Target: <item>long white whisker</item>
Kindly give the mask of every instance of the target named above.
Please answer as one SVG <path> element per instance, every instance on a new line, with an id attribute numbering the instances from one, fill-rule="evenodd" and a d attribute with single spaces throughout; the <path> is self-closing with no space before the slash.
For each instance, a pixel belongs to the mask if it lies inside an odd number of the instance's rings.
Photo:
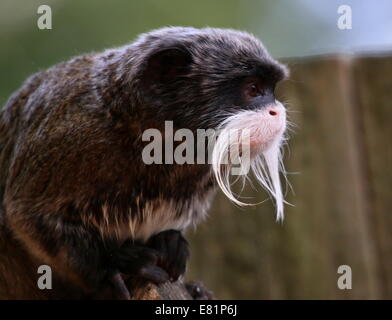
<path id="1" fill-rule="evenodd" d="M 240 155 L 237 151 L 233 152 L 233 150 L 240 150 L 237 148 L 243 146 L 239 140 L 238 135 L 231 135 L 230 130 L 236 129 L 238 133 L 239 128 L 244 128 L 242 121 L 247 118 L 251 119 L 258 113 L 253 111 L 243 111 L 227 118 L 222 124 L 220 133 L 213 148 L 212 159 L 212 169 L 218 184 L 222 191 L 231 201 L 240 206 L 255 205 L 241 202 L 232 190 L 231 175 L 231 169 L 233 165 L 232 161 L 237 158 L 239 167 L 244 168 L 249 165 L 248 170 L 242 175 L 236 178 L 234 182 L 237 182 L 240 178 L 242 181 L 242 190 L 245 183 L 249 178 L 248 174 L 250 169 L 254 176 L 256 181 L 266 190 L 275 201 L 277 220 L 282 220 L 284 216 L 284 205 L 286 202 L 283 196 L 280 178 L 280 172 L 284 177 L 287 185 L 291 186 L 287 180 L 287 174 L 284 168 L 283 162 L 282 145 L 286 143 L 287 137 L 282 133 L 277 136 L 271 143 L 268 148 L 255 157 L 251 163 L 247 163 Z"/>

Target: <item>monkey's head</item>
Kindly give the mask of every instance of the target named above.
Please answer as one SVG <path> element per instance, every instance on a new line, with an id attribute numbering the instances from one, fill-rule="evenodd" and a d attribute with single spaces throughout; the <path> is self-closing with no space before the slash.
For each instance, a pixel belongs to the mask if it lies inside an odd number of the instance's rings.
<path id="1" fill-rule="evenodd" d="M 283 199 L 280 185 L 279 172 L 281 165 L 280 148 L 286 126 L 286 112 L 282 104 L 276 100 L 274 92 L 276 84 L 287 76 L 287 68 L 270 56 L 260 41 L 248 33 L 231 30 L 207 28 L 203 29 L 172 27 L 157 30 L 143 35 L 135 42 L 133 47 L 139 54 L 129 62 L 137 66 L 136 76 L 131 76 L 138 81 L 133 85 L 138 86 L 139 102 L 147 113 L 157 121 L 173 121 L 174 129 L 187 128 L 193 131 L 197 129 L 220 129 L 222 133 L 231 130 L 239 130 L 240 135 L 246 128 L 248 136 L 247 145 L 250 149 L 251 167 L 256 178 L 272 195 L 276 199 L 278 219 L 283 217 Z M 238 204 L 243 204 L 235 198 L 230 188 L 229 177 L 230 173 L 229 166 L 222 166 L 224 158 L 233 156 L 232 145 L 238 145 L 240 149 L 244 147 L 244 142 L 219 134 L 212 156 L 212 168 L 219 185 L 227 196 Z"/>

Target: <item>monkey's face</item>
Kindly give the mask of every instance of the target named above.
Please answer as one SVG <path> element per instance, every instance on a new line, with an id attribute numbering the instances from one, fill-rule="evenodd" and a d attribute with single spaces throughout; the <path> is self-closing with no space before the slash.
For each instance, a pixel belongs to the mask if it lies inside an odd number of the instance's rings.
<path id="1" fill-rule="evenodd" d="M 217 29 L 165 28 L 145 35 L 140 41 L 143 45 L 148 44 L 152 48 L 144 49 L 147 53 L 142 66 L 142 73 L 140 81 L 144 99 L 144 105 L 154 119 L 161 121 L 172 120 L 175 128 L 204 129 L 219 129 L 224 124 L 230 125 L 228 119 L 232 116 L 238 127 L 248 128 L 252 131 L 251 146 L 256 151 L 261 151 L 269 145 L 275 136 L 279 135 L 285 129 L 285 110 L 281 104 L 276 101 L 274 93 L 276 84 L 286 76 L 287 70 L 284 66 L 272 59 L 259 40 L 246 33 L 231 30 Z"/>
<path id="2" fill-rule="evenodd" d="M 281 137 L 286 127 L 286 111 L 282 104 L 275 99 L 274 92 L 276 84 L 269 81 L 262 74 L 258 75 L 246 77 L 240 81 L 237 94 L 239 103 L 234 104 L 235 110 L 232 115 L 225 119 L 221 125 L 224 128 L 236 129 L 240 131 L 249 130 L 249 145 L 252 157 L 263 151 L 268 149 L 275 139 Z"/>
<path id="3" fill-rule="evenodd" d="M 236 157 L 240 168 L 236 171 L 240 174 L 249 172 L 251 168 L 255 178 L 276 200 L 277 219 L 283 219 L 283 198 L 279 175 L 280 170 L 285 174 L 281 157 L 281 146 L 284 139 L 284 134 L 286 127 L 286 111 L 283 105 L 275 99 L 274 93 L 276 81 L 265 77 L 265 74 L 248 76 L 240 80 L 235 94 L 237 103 L 233 104 L 234 111 L 224 119 L 220 126 L 221 131 L 213 152 L 212 166 L 217 182 L 226 196 L 234 202 L 240 205 L 245 205 L 235 197 L 231 189 L 230 176 L 233 172 L 233 168 L 226 166 L 222 167 L 225 158 Z"/>
<path id="4" fill-rule="evenodd" d="M 286 112 L 282 104 L 276 100 L 274 92 L 276 84 L 286 76 L 287 70 L 284 66 L 272 59 L 260 42 L 249 34 L 232 30 L 179 28 L 175 30 L 168 28 L 146 36 L 144 42 L 160 40 L 159 50 L 153 49 L 144 66 L 141 82 L 145 102 L 153 117 L 162 120 L 173 120 L 174 128 L 205 129 L 221 130 L 213 152 L 212 167 L 219 185 L 227 196 L 238 204 L 242 204 L 234 196 L 230 189 L 229 177 L 230 173 L 229 166 L 222 166 L 224 158 L 233 154 L 231 147 L 237 145 L 242 149 L 249 148 L 249 155 L 253 172 L 259 182 L 276 198 L 278 217 L 281 218 L 283 213 L 283 197 L 280 189 L 279 168 L 281 162 L 280 148 L 286 126 Z M 230 131 L 236 131 L 240 134 L 233 138 L 228 139 L 224 136 Z M 241 135 L 245 132 L 248 138 L 245 142 Z"/>

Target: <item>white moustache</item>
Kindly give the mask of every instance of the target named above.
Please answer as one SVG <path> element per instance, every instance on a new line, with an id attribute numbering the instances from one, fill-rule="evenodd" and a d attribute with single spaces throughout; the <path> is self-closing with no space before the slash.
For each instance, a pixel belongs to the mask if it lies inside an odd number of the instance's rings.
<path id="1" fill-rule="evenodd" d="M 220 129 L 220 133 L 213 150 L 212 157 L 212 168 L 218 184 L 222 191 L 230 200 L 239 205 L 243 206 L 248 204 L 238 200 L 231 189 L 231 179 L 233 175 L 239 175 L 235 178 L 245 181 L 250 172 L 252 172 L 256 180 L 262 187 L 268 191 L 275 201 L 277 220 L 282 220 L 284 216 L 284 199 L 281 186 L 280 173 L 286 178 L 286 174 L 283 166 L 282 157 L 282 143 L 285 139 L 284 134 L 286 127 L 286 110 L 280 102 L 276 101 L 269 105 L 258 111 L 242 111 L 227 118 L 223 123 Z M 233 163 L 240 165 L 236 172 L 238 172 L 233 174 Z M 228 138 L 229 132 L 238 131 L 239 135 L 230 134 L 230 138 Z M 228 156 L 230 159 L 229 166 L 227 160 Z"/>

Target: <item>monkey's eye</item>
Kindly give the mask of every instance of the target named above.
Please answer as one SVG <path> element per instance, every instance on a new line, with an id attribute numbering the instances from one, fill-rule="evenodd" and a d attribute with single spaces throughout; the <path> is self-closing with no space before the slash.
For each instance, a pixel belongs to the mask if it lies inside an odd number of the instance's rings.
<path id="1" fill-rule="evenodd" d="M 245 96 L 249 98 L 255 97 L 264 94 L 264 91 L 260 81 L 254 80 L 247 82 L 244 89 Z"/>
<path id="2" fill-rule="evenodd" d="M 257 85 L 254 83 L 250 85 L 249 90 L 249 95 L 253 96 L 257 96 L 259 92 Z"/>

